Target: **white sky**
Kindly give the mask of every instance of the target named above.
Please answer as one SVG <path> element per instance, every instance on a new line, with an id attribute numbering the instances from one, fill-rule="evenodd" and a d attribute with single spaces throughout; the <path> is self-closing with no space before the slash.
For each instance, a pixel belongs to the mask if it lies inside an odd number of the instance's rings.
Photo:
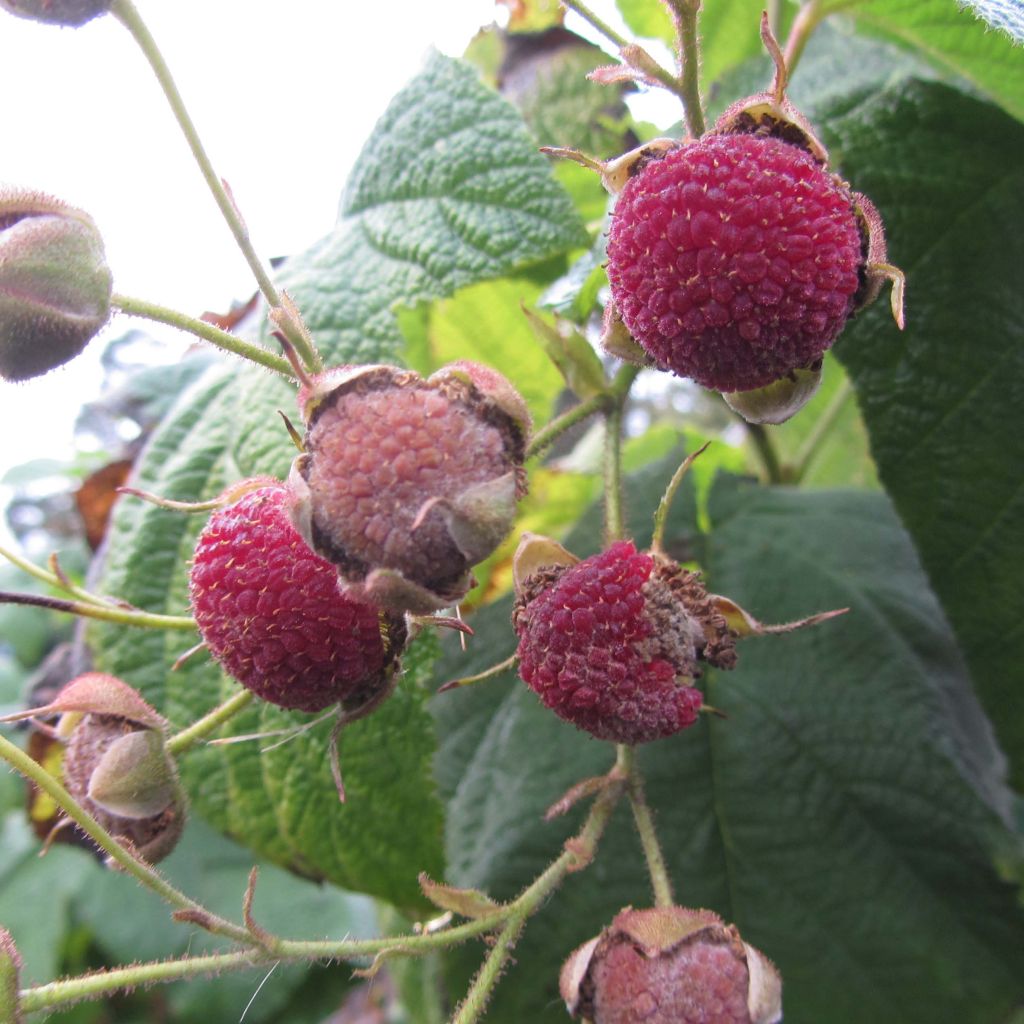
<path id="1" fill-rule="evenodd" d="M 346 173 L 392 95 L 415 73 L 430 45 L 458 57 L 479 27 L 496 18 L 492 0 L 383 0 L 371 4 L 317 0 L 135 0 L 164 53 L 218 173 L 228 180 L 260 254 L 265 258 L 299 252 L 331 229 Z M 100 18 L 75 31 L 0 15 L 0 95 L 4 96 L 0 153 L 0 181 L 45 190 L 90 212 L 104 236 L 115 289 L 196 315 L 207 309 L 223 310 L 254 291 L 252 279 L 200 176 L 147 64 L 126 31 L 111 17 Z M 100 339 L 64 368 L 19 386 L 0 382 L 0 472 L 34 457 L 69 457 L 73 422 L 79 405 L 98 391 Z M 184 348 L 192 339 L 120 316 L 106 332 L 109 338 L 137 325 Z M 619 26 L 611 0 L 598 0 L 593 7 Z M 0 508 L 9 497 L 0 487 Z"/>

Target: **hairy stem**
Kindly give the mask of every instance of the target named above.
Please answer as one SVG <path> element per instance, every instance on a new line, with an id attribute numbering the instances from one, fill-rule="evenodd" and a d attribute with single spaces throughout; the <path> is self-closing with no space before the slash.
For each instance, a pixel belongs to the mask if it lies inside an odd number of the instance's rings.
<path id="1" fill-rule="evenodd" d="M 204 321 L 165 307 L 136 298 L 115 293 L 111 297 L 112 304 L 125 314 L 147 319 L 183 330 L 219 348 L 276 372 L 293 381 L 296 374 L 287 360 Z"/>
<path id="2" fill-rule="evenodd" d="M 636 764 L 633 748 L 625 747 L 620 755 L 620 763 L 624 764 L 627 774 L 627 791 L 636 826 L 647 864 L 656 906 L 669 908 L 674 902 L 671 882 L 664 857 L 657 836 L 652 813 L 645 797 L 642 777 Z"/>
<path id="3" fill-rule="evenodd" d="M 176 960 L 138 964 L 126 967 L 95 972 L 22 990 L 19 995 L 19 1009 L 25 1013 L 67 1005 L 87 999 L 96 999 L 113 995 L 124 990 L 156 983 L 162 983 L 220 973 L 227 970 L 250 967 L 266 961 L 266 954 L 259 951 L 247 950 L 239 952 L 189 957 Z"/>
<path id="4" fill-rule="evenodd" d="M 176 756 L 185 752 L 252 702 L 254 696 L 250 690 L 242 690 L 185 729 L 177 733 L 168 740 L 165 747 L 169 755 Z"/>
<path id="5" fill-rule="evenodd" d="M 281 309 L 285 304 L 253 246 L 247 228 L 222 179 L 216 174 L 165 60 L 154 39 L 131 0 L 114 0 L 109 11 L 130 33 L 152 68 L 206 183 L 237 244 L 269 305 L 274 309 Z M 285 331 L 308 367 L 315 370 L 322 370 L 322 360 L 310 340 L 300 328 Z"/>
<path id="6" fill-rule="evenodd" d="M 184 910 L 200 915 L 207 930 L 247 944 L 251 943 L 251 938 L 246 930 L 212 914 L 174 887 L 146 862 L 131 854 L 68 792 L 62 784 L 33 759 L 4 737 L 0 735 L 0 756 L 54 800 L 64 813 L 76 823 L 110 859 L 126 872 L 178 910 Z"/>
<path id="7" fill-rule="evenodd" d="M 533 436 L 526 450 L 526 458 L 534 457 L 556 440 L 560 435 L 597 412 L 608 407 L 610 400 L 608 394 L 602 392 L 582 401 L 551 421 Z"/>
<path id="8" fill-rule="evenodd" d="M 699 87 L 700 55 L 700 41 L 698 25 L 701 0 L 666 0 L 672 13 L 676 31 L 679 74 L 676 91 L 682 101 L 688 130 L 695 139 L 701 137 L 706 129 Z"/>
<path id="9" fill-rule="evenodd" d="M 504 967 L 525 925 L 525 918 L 516 916 L 506 924 L 482 964 L 456 1014 L 452 1019 L 452 1024 L 474 1024 L 482 1015 L 493 990 L 501 976 Z"/>
<path id="10" fill-rule="evenodd" d="M 800 7 L 791 27 L 784 51 L 784 57 L 787 75 L 791 77 L 814 30 L 829 12 L 825 10 L 821 0 L 809 0 Z"/>
<path id="11" fill-rule="evenodd" d="M 621 479 L 621 449 L 624 411 L 630 389 L 640 369 L 627 363 L 616 374 L 609 391 L 613 402 L 605 415 L 606 431 L 603 466 L 605 513 L 605 540 L 607 545 L 624 536 L 624 522 Z"/>

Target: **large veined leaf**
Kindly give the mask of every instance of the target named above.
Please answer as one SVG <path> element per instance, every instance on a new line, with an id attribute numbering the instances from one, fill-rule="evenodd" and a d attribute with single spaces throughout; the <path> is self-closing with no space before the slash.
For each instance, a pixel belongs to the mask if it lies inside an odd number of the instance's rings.
<path id="1" fill-rule="evenodd" d="M 848 10 L 861 29 L 885 35 L 918 52 L 938 66 L 971 82 L 1018 118 L 1024 118 L 1024 62 L 1020 51 L 1007 35 L 992 30 L 961 4 L 946 0 L 859 0 Z M 1017 25 L 1021 18 L 1020 5 L 1016 3 Z"/>
<path id="2" fill-rule="evenodd" d="M 513 107 L 483 86 L 469 68 L 436 54 L 386 111 L 346 190 L 339 227 L 313 249 L 288 263 L 281 276 L 330 362 L 397 361 L 403 341 L 392 310 L 453 293 L 457 288 L 550 258 L 586 240 L 577 218 Z M 182 771 L 195 811 L 242 842 L 301 873 L 386 897 L 410 908 L 421 901 L 415 878 L 420 870 L 442 874 L 442 814 L 431 773 L 434 738 L 420 683 L 434 656 L 431 637 L 416 642 L 396 694 L 373 715 L 345 730 L 341 750 L 349 803 L 339 806 L 325 756 L 328 725 L 263 755 L 260 740 L 194 750 L 183 759 Z M 139 467 L 136 484 L 169 497 L 192 500 L 217 493 L 228 482 L 257 473 L 284 474 L 294 453 L 276 410 L 294 411 L 294 389 L 262 370 L 234 365 L 215 369 L 181 400 L 154 437 Z M 188 608 L 187 565 L 202 520 L 124 500 L 115 511 L 100 588 L 148 609 L 181 612 Z M 194 720 L 234 692 L 237 686 L 203 657 L 193 658 L 172 674 L 170 667 L 194 636 L 98 628 L 93 631 L 99 667 L 128 679 L 179 726 Z M 281 729 L 309 718 L 255 705 L 233 720 L 223 732 L 237 735 Z"/>
<path id="3" fill-rule="evenodd" d="M 715 909 L 739 925 L 745 937 L 775 960 L 783 973 L 785 1018 L 793 1024 L 861 1024 L 874 1019 L 893 1024 L 987 1024 L 1004 1019 L 1024 993 L 1024 919 L 1013 887 L 999 880 L 991 858 L 1010 840 L 1002 759 L 970 686 L 965 664 L 908 539 L 884 494 L 847 491 L 803 492 L 722 478 L 713 491 L 703 559 L 712 589 L 731 595 L 760 617 L 782 620 L 827 608 L 850 607 L 848 615 L 810 631 L 742 643 L 738 670 L 706 677 L 707 702 L 727 712 L 728 720 L 706 718 L 679 737 L 642 747 L 639 758 L 679 903 Z M 614 751 L 553 717 L 513 674 L 496 681 L 437 697 L 433 705 L 443 732 L 438 778 L 449 802 L 448 841 L 451 883 L 481 887 L 498 900 L 513 895 L 553 858 L 583 816 L 546 824 L 540 815 L 571 783 L 609 769 Z M 529 925 L 516 951 L 516 974 L 495 994 L 488 1021 L 562 1021 L 556 978 L 563 958 L 625 906 L 651 903 L 643 860 L 627 813 L 613 819 L 593 866 L 569 878 L 557 897 Z M 452 654 L 442 665 L 452 676 L 480 668 L 513 648 L 507 604 L 487 609 L 473 620 L 479 654 Z M 477 948 L 463 952 L 452 988 L 457 993 L 483 953 Z"/>
<path id="4" fill-rule="evenodd" d="M 1024 491 L 1021 487 L 1024 441 L 1012 418 L 1024 402 L 1024 319 L 1020 301 L 1024 214 L 1024 128 L 999 110 L 941 85 L 918 83 L 887 91 L 824 119 L 825 134 L 847 177 L 874 200 L 885 218 L 892 259 L 907 272 L 907 329 L 902 335 L 892 329 L 884 299 L 849 327 L 836 349 L 855 383 L 881 479 L 915 541 L 932 584 L 958 636 L 977 687 L 1015 766 L 1015 779 L 1024 780 L 1024 690 L 1019 684 L 1024 645 L 1019 613 L 1024 599 Z"/>

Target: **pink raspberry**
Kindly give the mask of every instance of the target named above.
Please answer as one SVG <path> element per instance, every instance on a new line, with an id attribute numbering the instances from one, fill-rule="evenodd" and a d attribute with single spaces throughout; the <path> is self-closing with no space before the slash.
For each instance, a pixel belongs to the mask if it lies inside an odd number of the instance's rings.
<path id="1" fill-rule="evenodd" d="M 550 710 L 598 738 L 631 745 L 672 735 L 695 723 L 703 697 L 691 683 L 699 674 L 698 658 L 728 667 L 734 662 L 733 641 L 721 616 L 715 614 L 697 577 L 667 560 L 638 552 L 632 543 L 623 541 L 575 565 L 543 568 L 528 577 L 520 588 L 512 620 L 519 639 L 518 653 L 521 676 Z"/>
<path id="2" fill-rule="evenodd" d="M 291 480 L 301 500 L 295 521 L 314 548 L 334 563 L 354 594 L 388 608 L 424 614 L 459 602 L 472 585 L 471 567 L 489 555 L 510 531 L 525 481 L 522 464 L 529 419 L 523 400 L 499 373 L 473 363 L 455 363 L 424 380 L 418 374 L 388 366 L 344 367 L 329 372 L 299 396 L 309 423 L 304 454 L 298 458 Z"/>
<path id="3" fill-rule="evenodd" d="M 726 926 L 714 912 L 676 907 L 662 907 L 643 910 L 625 909 L 599 936 L 575 950 L 562 968 L 559 988 L 571 1014 L 594 1024 L 774 1024 L 781 1020 L 781 979 L 769 960 L 743 941 L 735 926 Z"/>
<path id="4" fill-rule="evenodd" d="M 608 244 L 608 272 L 614 302 L 630 334 L 659 366 L 717 391 L 734 392 L 759 388 L 816 363 L 835 340 L 855 306 L 867 254 L 854 194 L 803 148 L 766 134 L 712 134 L 651 157 L 627 182 L 618 198 Z"/>
<path id="5" fill-rule="evenodd" d="M 206 645 L 227 672 L 262 699 L 285 708 L 316 712 L 337 702 L 354 709 L 368 702 L 390 685 L 406 638 L 404 619 L 342 594 L 336 568 L 311 550 L 293 526 L 289 510 L 295 498 L 282 483 L 251 490 L 233 504 L 214 513 L 197 541 L 191 574 L 190 589 L 195 618 Z"/>

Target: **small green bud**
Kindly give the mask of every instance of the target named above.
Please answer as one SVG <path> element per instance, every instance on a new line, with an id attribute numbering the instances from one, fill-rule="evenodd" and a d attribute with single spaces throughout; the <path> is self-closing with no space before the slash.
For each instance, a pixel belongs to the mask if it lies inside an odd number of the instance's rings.
<path id="1" fill-rule="evenodd" d="M 112 283 L 101 236 L 89 215 L 45 194 L 14 188 L 0 189 L 0 377 L 8 381 L 20 381 L 43 374 L 77 356 L 104 325 L 109 317 Z"/>
<path id="2" fill-rule="evenodd" d="M 92 19 L 109 11 L 113 0 L 0 0 L 0 8 L 20 17 L 70 27 L 79 27 Z"/>

